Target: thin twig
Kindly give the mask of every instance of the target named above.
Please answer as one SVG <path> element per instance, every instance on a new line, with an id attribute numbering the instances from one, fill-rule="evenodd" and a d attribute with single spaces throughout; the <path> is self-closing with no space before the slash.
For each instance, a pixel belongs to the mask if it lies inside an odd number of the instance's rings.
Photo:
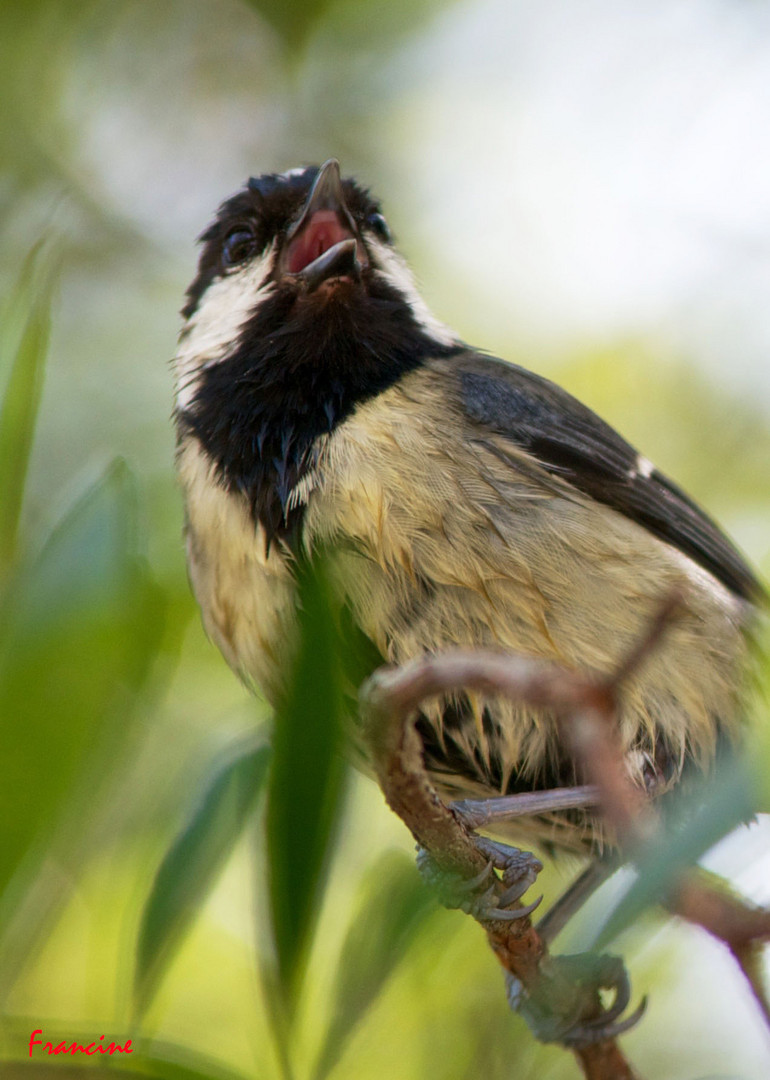
<path id="1" fill-rule="evenodd" d="M 770 940 L 770 911 L 752 906 L 708 882 L 698 872 L 690 872 L 682 875 L 664 902 L 664 906 L 672 913 L 700 927 L 727 946 L 747 981 L 766 1024 L 770 1030 L 770 1003 L 759 963 L 760 947 Z"/>
<path id="2" fill-rule="evenodd" d="M 678 612 L 684 607 L 684 594 L 680 588 L 673 588 L 663 599 L 658 610 L 653 617 L 645 633 L 631 649 L 624 660 L 617 667 L 610 680 L 612 687 L 616 690 L 633 674 L 637 672 L 647 658 L 654 652 L 663 636 L 666 634 Z"/>

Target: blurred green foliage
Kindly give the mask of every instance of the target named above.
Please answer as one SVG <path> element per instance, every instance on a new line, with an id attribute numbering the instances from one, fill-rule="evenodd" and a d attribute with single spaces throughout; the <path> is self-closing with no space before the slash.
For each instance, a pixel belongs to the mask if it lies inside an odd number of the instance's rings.
<path id="1" fill-rule="evenodd" d="M 635 882 L 622 897 L 604 924 L 597 927 L 596 947 L 604 951 L 624 930 L 634 925 L 648 908 L 659 901 L 664 901 L 682 870 L 697 866 L 699 860 L 724 837 L 753 818 L 758 809 L 756 785 L 752 783 L 751 770 L 743 755 L 726 757 L 715 779 L 693 785 L 694 789 L 678 799 L 663 837 L 656 836 L 655 841 L 639 852 L 635 861 Z"/>
<path id="2" fill-rule="evenodd" d="M 9 573 L 15 557 L 21 508 L 43 382 L 43 373 L 50 332 L 50 290 L 47 284 L 35 281 L 36 255 L 40 252 L 34 251 L 29 257 L 20 277 L 17 288 L 11 296 L 2 315 L 2 322 L 5 327 L 4 342 L 8 351 L 12 349 L 18 331 L 18 344 L 4 382 L 0 423 L 0 567 L 3 579 Z"/>
<path id="3" fill-rule="evenodd" d="M 411 34 L 446 4 L 446 0 L 423 0 L 419 3 L 399 0 L 386 4 L 373 0 L 269 0 L 246 0 L 249 4 L 277 30 L 290 54 L 302 49 L 314 33 L 321 32 L 329 36 L 345 37 L 369 45 L 374 41 L 382 48 Z"/>
<path id="4" fill-rule="evenodd" d="M 302 976 L 311 937 L 318 916 L 328 865 L 328 852 L 338 825 L 344 782 L 343 724 L 345 715 L 343 672 L 343 642 L 335 630 L 325 563 L 321 560 L 312 568 L 302 567 L 298 583 L 299 645 L 284 699 L 276 710 L 266 823 L 267 854 L 271 916 L 281 994 L 291 1014 Z"/>
<path id="5" fill-rule="evenodd" d="M 505 1005 L 498 972 L 479 932 L 458 914 L 437 910 L 413 868 L 410 841 L 370 783 L 344 774 L 341 721 L 346 682 L 323 581 L 304 581 L 302 634 L 296 678 L 279 714 L 268 771 L 266 706 L 249 698 L 203 637 L 185 577 L 181 510 L 173 481 L 168 358 L 173 353 L 177 311 L 194 262 L 192 239 L 216 204 L 250 172 L 336 156 L 390 192 L 391 216 L 408 250 L 421 226 L 408 218 L 410 175 L 398 177 L 394 148 L 411 121 L 398 110 L 418 68 L 430 70 L 424 35 L 449 2 L 379 4 L 372 0 L 163 0 L 10 0 L 0 6 L 0 287 L 0 688 L 0 1053 L 4 1077 L 44 1071 L 49 1061 L 27 1056 L 29 1033 L 41 1027 L 55 1042 L 104 1035 L 136 1042 L 134 1056 L 110 1063 L 110 1070 L 185 1080 L 279 1076 L 498 1078 L 575 1077 L 575 1067 L 561 1050 L 538 1047 Z M 756 405 L 718 392 L 679 358 L 656 358 L 646 341 L 576 349 L 560 361 L 559 380 L 618 425 L 670 472 L 761 552 L 767 550 L 770 437 L 766 417 Z M 757 696 L 758 730 L 749 772 L 726 773 L 709 800 L 654 858 L 634 893 L 589 919 L 588 938 L 603 924 L 631 961 L 635 989 L 653 993 L 648 1018 L 627 1043 L 642 1072 L 675 1078 L 729 1066 L 703 1036 L 703 1015 L 680 1021 L 689 964 L 681 940 L 641 913 L 665 885 L 676 859 L 694 860 L 748 811 L 770 770 L 766 704 Z M 466 335 L 480 340 L 471 282 L 459 280 L 443 296 L 443 309 Z M 548 868 L 538 884 L 550 899 L 574 868 Z M 446 272 L 419 248 L 415 253 L 426 282 Z M 504 354 L 536 367 L 539 357 L 517 355 L 514 340 Z M 53 233 L 55 254 L 34 245 Z"/>
<path id="6" fill-rule="evenodd" d="M 167 852 L 159 869 L 145 905 L 137 945 L 135 992 L 139 1008 L 143 1010 L 155 991 L 157 983 L 173 957 L 174 950 L 196 914 L 242 831 L 249 815 L 255 813 L 255 804 L 266 778 L 270 755 L 267 746 L 243 751 L 217 772 L 195 807 L 188 822 Z"/>
<path id="7" fill-rule="evenodd" d="M 359 909 L 348 929 L 340 952 L 332 997 L 333 1013 L 324 1037 L 312 1080 L 323 1080 L 332 1070 L 356 1027 L 382 991 L 386 982 L 418 935 L 427 917 L 435 909 L 435 900 L 415 873 L 413 864 L 397 852 L 386 852 L 371 866 L 362 885 L 362 897 Z"/>

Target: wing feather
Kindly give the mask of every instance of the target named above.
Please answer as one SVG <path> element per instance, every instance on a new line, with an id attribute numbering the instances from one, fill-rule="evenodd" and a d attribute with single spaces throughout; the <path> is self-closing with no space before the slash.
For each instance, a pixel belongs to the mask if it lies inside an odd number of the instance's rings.
<path id="1" fill-rule="evenodd" d="M 534 456 L 545 470 L 572 484 L 575 488 L 642 525 L 653 534 L 683 552 L 739 596 L 756 601 L 763 591 L 744 558 L 717 525 L 678 487 L 638 454 L 617 432 L 583 404 L 551 382 L 518 366 L 469 352 L 454 360 L 464 409 L 471 420 Z"/>

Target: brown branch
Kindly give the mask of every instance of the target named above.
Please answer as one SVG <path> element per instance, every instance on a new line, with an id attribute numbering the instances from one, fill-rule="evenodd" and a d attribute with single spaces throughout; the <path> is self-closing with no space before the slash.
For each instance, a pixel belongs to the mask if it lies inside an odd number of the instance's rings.
<path id="1" fill-rule="evenodd" d="M 440 868 L 469 880 L 485 870 L 487 863 L 468 832 L 439 798 L 424 769 L 421 740 L 409 718 L 424 698 L 463 688 L 509 694 L 519 700 L 547 707 L 586 708 L 597 703 L 597 689 L 580 678 L 555 667 L 492 653 L 454 653 L 415 661 L 401 669 L 379 671 L 362 690 L 364 721 L 374 767 L 389 805 L 406 823 L 419 845 L 429 851 Z M 519 981 L 530 998 L 562 1016 L 573 1016 L 575 1021 L 591 1019 L 601 1014 L 602 1006 L 596 989 L 578 985 L 549 959 L 545 946 L 527 916 L 513 921 L 483 920 L 489 942 L 504 969 Z M 613 1039 L 606 1040 L 574 1050 L 588 1080 L 634 1080 L 634 1074 Z"/>
<path id="2" fill-rule="evenodd" d="M 760 962 L 760 950 L 762 945 L 770 940 L 770 911 L 749 906 L 745 902 L 706 880 L 696 872 L 690 872 L 682 875 L 665 901 L 666 908 L 672 913 L 702 928 L 727 946 L 747 981 L 768 1028 L 770 1028 L 770 1002 L 763 980 Z"/>
<path id="3" fill-rule="evenodd" d="M 399 669 L 382 669 L 362 689 L 364 722 L 376 772 L 389 804 L 409 827 L 420 846 L 429 851 L 440 868 L 469 880 L 484 870 L 486 862 L 467 831 L 440 799 L 425 773 L 421 741 L 410 718 L 424 699 L 470 688 L 483 694 L 505 694 L 522 705 L 553 710 L 582 780 L 596 787 L 603 816 L 619 847 L 631 856 L 656 836 L 660 825 L 645 793 L 632 783 L 625 765 L 616 719 L 616 702 L 623 682 L 643 664 L 665 633 L 682 602 L 680 593 L 672 593 L 663 603 L 647 632 L 609 679 L 601 683 L 555 665 L 497 652 L 458 650 L 419 659 Z M 695 872 L 684 872 L 670 893 L 666 906 L 674 913 L 702 927 L 728 946 L 742 969 L 770 1027 L 770 1005 L 763 990 L 756 960 L 758 943 L 770 940 L 770 912 L 755 909 L 705 883 Z M 483 920 L 490 944 L 504 968 L 519 981 L 531 999 L 552 1005 L 560 1015 L 574 1015 L 577 1020 L 601 1014 L 601 1003 L 596 990 L 582 991 L 555 966 L 527 916 L 512 922 Z M 574 1051 L 588 1080 L 632 1080 L 633 1072 L 613 1040 L 607 1039 Z"/>

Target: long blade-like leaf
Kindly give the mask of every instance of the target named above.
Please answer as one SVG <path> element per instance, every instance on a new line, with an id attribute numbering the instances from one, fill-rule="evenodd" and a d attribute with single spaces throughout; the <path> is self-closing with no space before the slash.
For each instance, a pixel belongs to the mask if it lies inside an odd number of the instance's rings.
<path id="1" fill-rule="evenodd" d="M 4 387 L 0 407 L 0 575 L 10 566 L 16 551 L 19 522 L 42 387 L 50 332 L 50 279 L 41 282 L 34 277 L 34 254 L 24 268 L 13 297 L 14 319 L 21 322 L 21 333 Z"/>
<path id="2" fill-rule="evenodd" d="M 123 465 L 115 465 L 67 513 L 35 559 L 18 574 L 7 591 L 0 623 L 0 755 L 4 765 L 0 790 L 0 893 L 35 841 L 52 828 L 67 797 L 83 797 L 107 763 L 103 759 L 113 734 L 125 726 L 129 693 L 144 682 L 163 626 L 163 605 L 136 550 L 133 480 Z"/>
<path id="3" fill-rule="evenodd" d="M 291 1007 L 300 985 L 305 958 L 322 897 L 329 852 L 339 814 L 344 768 L 341 741 L 344 708 L 341 648 L 332 613 L 327 576 L 322 563 L 313 570 L 302 569 L 299 582 L 299 640 L 285 698 L 277 710 L 273 743 L 274 755 L 270 778 L 267 813 L 267 833 L 270 909 L 279 980 L 285 1003 Z"/>
<path id="4" fill-rule="evenodd" d="M 346 936 L 338 966 L 334 996 L 334 1012 L 315 1070 L 315 1080 L 323 1080 L 335 1065 L 356 1026 L 380 994 L 387 981 L 428 917 L 437 910 L 436 898 L 420 878 L 413 861 L 398 852 L 386 852 L 367 874 L 362 905 Z"/>
<path id="5" fill-rule="evenodd" d="M 216 773 L 183 829 L 176 838 L 163 859 L 144 909 L 138 941 L 135 980 L 135 997 L 140 1010 L 147 1006 L 185 933 L 216 879 L 218 873 L 237 840 L 263 786 L 270 754 L 269 748 L 261 747 L 241 754 Z"/>

